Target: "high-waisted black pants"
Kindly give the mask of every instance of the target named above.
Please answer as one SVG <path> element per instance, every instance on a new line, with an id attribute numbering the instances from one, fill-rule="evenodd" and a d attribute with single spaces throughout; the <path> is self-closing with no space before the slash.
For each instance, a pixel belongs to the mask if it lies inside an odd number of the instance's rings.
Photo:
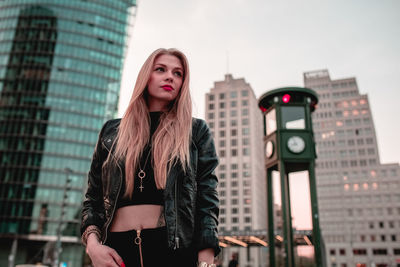
<path id="1" fill-rule="evenodd" d="M 126 267 L 150 267 L 171 266 L 194 267 L 196 266 L 197 256 L 193 249 L 179 249 L 175 250 L 168 248 L 167 239 L 166 227 L 159 227 L 161 228 L 144 229 L 140 231 L 140 235 L 138 236 L 137 230 L 133 230 L 121 232 L 109 232 L 107 240 L 105 244 L 106 245 L 116 250 L 118 254 L 122 257 Z M 143 266 L 141 265 L 140 244 L 142 254 Z"/>

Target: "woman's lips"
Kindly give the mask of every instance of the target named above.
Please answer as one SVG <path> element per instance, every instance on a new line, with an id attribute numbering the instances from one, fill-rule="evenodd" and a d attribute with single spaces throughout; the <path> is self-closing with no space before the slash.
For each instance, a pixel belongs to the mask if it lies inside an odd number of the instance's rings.
<path id="1" fill-rule="evenodd" d="M 163 85 L 162 88 L 167 91 L 172 91 L 173 89 L 173 87 L 168 85 Z"/>

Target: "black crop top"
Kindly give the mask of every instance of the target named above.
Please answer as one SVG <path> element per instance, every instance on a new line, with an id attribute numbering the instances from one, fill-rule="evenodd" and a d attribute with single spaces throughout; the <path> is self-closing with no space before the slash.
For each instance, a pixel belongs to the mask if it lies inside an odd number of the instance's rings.
<path id="1" fill-rule="evenodd" d="M 133 205 L 149 204 L 160 205 L 164 205 L 163 194 L 163 189 L 157 189 L 155 182 L 153 169 L 151 163 L 152 155 L 150 154 L 145 167 L 144 167 L 147 155 L 151 153 L 151 149 L 149 145 L 147 145 L 144 150 L 140 161 L 140 165 L 144 168 L 146 175 L 143 179 L 142 183 L 144 191 L 140 192 L 140 180 L 137 174 L 138 170 L 134 171 L 136 172 L 134 180 L 134 188 L 132 196 L 132 199 L 124 198 L 123 196 L 125 193 L 125 181 L 122 181 L 121 191 L 116 206 L 117 209 L 123 207 Z M 150 141 L 152 136 L 156 130 L 159 124 L 159 120 L 162 112 L 150 112 L 151 127 L 150 128 Z"/>

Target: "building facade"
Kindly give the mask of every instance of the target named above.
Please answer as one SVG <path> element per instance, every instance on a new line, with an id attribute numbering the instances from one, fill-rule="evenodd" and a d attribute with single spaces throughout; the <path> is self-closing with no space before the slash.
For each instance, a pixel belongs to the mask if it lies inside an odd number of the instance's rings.
<path id="1" fill-rule="evenodd" d="M 317 147 L 316 175 L 318 191 L 318 201 L 320 213 L 320 222 L 323 238 L 325 243 L 328 266 L 335 267 L 400 266 L 400 169 L 399 164 L 382 164 L 380 160 L 374 124 L 369 103 L 368 96 L 360 93 L 355 78 L 350 78 L 331 80 L 327 69 L 304 73 L 304 86 L 313 89 L 319 94 L 319 104 L 313 115 L 314 134 Z"/>
<path id="2" fill-rule="evenodd" d="M 206 120 L 213 134 L 217 152 L 220 162 L 216 172 L 219 179 L 218 191 L 220 199 L 220 221 L 219 230 L 221 234 L 255 230 L 266 229 L 267 225 L 266 218 L 266 184 L 263 148 L 263 124 L 262 115 L 258 107 L 256 97 L 250 85 L 243 79 L 234 79 L 231 74 L 226 74 L 225 79 L 214 83 L 214 87 L 206 95 Z M 224 256 L 225 266 L 232 253 L 239 252 L 239 266 L 257 266 L 266 261 L 266 247 L 259 248 L 241 249 L 237 248 L 224 248 Z"/>
<path id="3" fill-rule="evenodd" d="M 83 249 L 79 243 L 80 210 L 92 153 L 102 124 L 116 115 L 124 55 L 127 47 L 127 30 L 132 24 L 136 6 L 135 0 L 110 0 L 88 1 L 50 0 L 8 0 L 0 2 L 0 266 L 7 266 L 9 255 L 14 256 L 14 263 L 52 262 L 57 238 L 61 234 L 62 250 L 60 261 L 72 266 L 82 266 Z"/>

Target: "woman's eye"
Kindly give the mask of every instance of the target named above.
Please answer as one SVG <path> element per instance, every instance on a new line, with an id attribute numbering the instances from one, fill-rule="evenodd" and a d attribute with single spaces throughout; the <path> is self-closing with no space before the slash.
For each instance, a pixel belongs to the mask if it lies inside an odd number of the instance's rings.
<path id="1" fill-rule="evenodd" d="M 160 72 L 164 72 L 164 68 L 162 67 L 158 67 L 154 70 Z"/>
<path id="2" fill-rule="evenodd" d="M 184 75 L 180 72 L 175 72 L 175 75 L 179 77 L 182 77 Z"/>

